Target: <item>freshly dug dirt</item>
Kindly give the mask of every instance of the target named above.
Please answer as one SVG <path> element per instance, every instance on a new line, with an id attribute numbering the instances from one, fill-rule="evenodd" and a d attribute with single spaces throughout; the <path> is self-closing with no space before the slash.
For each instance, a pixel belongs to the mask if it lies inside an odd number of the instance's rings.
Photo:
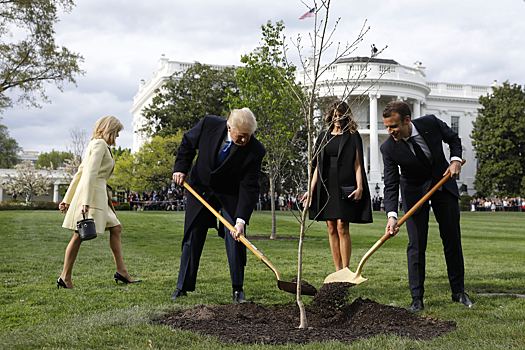
<path id="1" fill-rule="evenodd" d="M 167 314 L 157 323 L 175 328 L 214 336 L 222 341 L 247 344 L 260 343 L 271 344 L 304 343 L 315 341 L 324 341 L 337 340 L 341 342 L 352 342 L 360 338 L 366 338 L 381 334 L 395 334 L 413 339 L 429 340 L 456 329 L 456 324 L 451 321 L 441 321 L 416 315 L 406 309 L 380 304 L 368 299 L 357 298 L 350 304 L 347 299 L 348 289 L 354 284 L 348 283 L 331 283 L 323 285 L 312 301 L 311 306 L 306 307 L 308 329 L 299 329 L 299 308 L 295 305 L 280 307 L 265 307 L 252 302 L 228 305 L 201 305 L 189 310 Z"/>

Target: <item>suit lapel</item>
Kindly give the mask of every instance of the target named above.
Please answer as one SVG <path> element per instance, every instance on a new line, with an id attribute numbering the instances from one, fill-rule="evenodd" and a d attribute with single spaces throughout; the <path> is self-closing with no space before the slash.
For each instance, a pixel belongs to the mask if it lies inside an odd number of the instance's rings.
<path id="1" fill-rule="evenodd" d="M 227 131 L 226 122 L 218 126 L 212 130 L 210 137 L 210 149 L 212 149 L 212 152 L 209 152 L 208 157 L 209 164 L 215 165 L 216 159 L 219 152 L 220 146 L 221 146 Z"/>
<path id="2" fill-rule="evenodd" d="M 415 124 L 413 120 L 412 122 L 416 127 L 420 135 L 422 136 L 426 143 L 433 158 L 435 159 L 435 156 L 434 151 L 432 147 L 430 130 L 425 129 L 423 124 L 418 121 L 417 120 Z"/>
<path id="3" fill-rule="evenodd" d="M 419 161 L 415 155 L 411 150 L 408 144 L 404 140 L 396 141 L 394 140 L 396 152 L 402 152 L 403 154 L 403 156 L 407 156 L 411 157 L 416 160 Z"/>

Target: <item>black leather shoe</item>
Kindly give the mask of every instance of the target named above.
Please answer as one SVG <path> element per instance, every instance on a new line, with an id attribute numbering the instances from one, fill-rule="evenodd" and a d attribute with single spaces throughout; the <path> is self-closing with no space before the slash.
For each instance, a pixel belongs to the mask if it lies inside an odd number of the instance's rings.
<path id="1" fill-rule="evenodd" d="M 175 300 L 180 297 L 187 296 L 187 292 L 186 291 L 178 290 L 180 289 L 175 289 L 175 290 L 170 298 L 171 300 Z"/>
<path id="2" fill-rule="evenodd" d="M 466 293 L 462 292 L 458 293 L 453 293 L 452 295 L 452 299 L 454 302 L 458 302 L 463 305 L 470 308 L 474 305 L 473 304 L 469 299 Z"/>
<path id="3" fill-rule="evenodd" d="M 412 302 L 408 309 L 410 311 L 415 312 L 419 312 L 423 310 L 424 309 L 424 305 L 422 299 L 418 298 L 413 298 Z"/>
<path id="4" fill-rule="evenodd" d="M 234 304 L 242 303 L 246 302 L 246 300 L 245 293 L 242 291 L 234 291 L 233 294 L 233 300 Z"/>
<path id="5" fill-rule="evenodd" d="M 136 280 L 130 281 L 128 280 L 123 276 L 117 272 L 116 271 L 114 275 L 115 281 L 118 285 L 118 281 L 120 281 L 126 284 L 133 283 L 137 283 L 143 281 L 141 280 Z"/>

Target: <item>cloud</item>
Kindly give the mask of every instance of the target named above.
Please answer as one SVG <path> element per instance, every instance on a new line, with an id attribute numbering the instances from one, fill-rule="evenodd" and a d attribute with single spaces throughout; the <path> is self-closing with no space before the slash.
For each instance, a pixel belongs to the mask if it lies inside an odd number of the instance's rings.
<path id="1" fill-rule="evenodd" d="M 314 23 L 313 18 L 297 20 L 309 8 L 300 1 L 262 0 L 225 0 L 220 2 L 207 0 L 180 1 L 154 0 L 145 1 L 105 0 L 80 1 L 70 14 L 60 14 L 61 21 L 56 28 L 57 43 L 83 55 L 86 75 L 78 78 L 78 87 L 69 85 L 62 94 L 51 84 L 47 92 L 53 103 L 40 109 L 29 110 L 19 107 L 5 111 L 2 122 L 8 126 L 10 133 L 25 150 L 49 151 L 53 149 L 65 150 L 71 126 L 80 126 L 90 132 L 95 120 L 110 113 L 121 119 L 125 128 L 117 142 L 124 147 L 131 148 L 132 143 L 130 110 L 141 79 L 148 80 L 157 69 L 157 61 L 162 53 L 171 60 L 232 65 L 239 64 L 240 56 L 253 50 L 261 40 L 261 26 L 269 20 L 285 22 L 287 38 L 303 37 L 303 54 L 308 56 L 309 34 Z M 422 61 L 427 68 L 427 81 L 490 85 L 494 79 L 519 83 L 525 81 L 525 67 L 522 63 L 525 52 L 523 41 L 525 30 L 525 2 L 516 0 L 501 0 L 497 2 L 437 0 L 373 0 L 365 2 L 332 1 L 329 29 L 341 17 L 333 39 L 335 44 L 354 40 L 365 21 L 371 29 L 353 55 L 368 56 L 372 42 L 379 48 L 389 45 L 381 57 L 393 59 L 403 65 L 411 66 L 415 61 Z M 289 42 L 292 59 L 297 62 L 294 46 Z M 326 60 L 333 54 L 332 50 L 327 52 Z"/>

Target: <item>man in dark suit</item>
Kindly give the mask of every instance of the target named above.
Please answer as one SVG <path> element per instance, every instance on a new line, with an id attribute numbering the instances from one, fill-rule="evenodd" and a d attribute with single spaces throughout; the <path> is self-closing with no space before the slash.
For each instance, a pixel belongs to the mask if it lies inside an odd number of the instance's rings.
<path id="1" fill-rule="evenodd" d="M 259 178 L 262 160 L 265 154 L 265 148 L 253 135 L 257 127 L 257 122 L 252 112 L 247 108 L 232 110 L 228 121 L 214 116 L 205 116 L 198 124 L 185 134 L 178 149 L 174 169 L 173 180 L 178 184 L 183 184 L 198 149 L 199 154 L 191 171 L 189 183 L 214 209 L 221 212 L 223 217 L 235 226 L 236 231 L 230 231 L 220 225 L 220 235 L 224 236 L 232 283 L 234 303 L 247 301 L 243 291 L 244 269 L 246 262 L 246 247 L 237 240 L 239 235 L 245 235 L 245 226 L 248 222 L 257 201 L 260 189 Z M 208 228 L 216 227 L 216 218 L 203 204 L 190 193 L 188 193 L 185 217 L 185 222 L 180 265 L 177 286 L 170 299 L 186 296 L 188 291 L 194 291 L 199 263 Z"/>
<path id="2" fill-rule="evenodd" d="M 394 101 L 387 104 L 383 112 L 383 122 L 391 136 L 381 145 L 384 167 L 384 196 L 385 210 L 388 214 L 388 222 L 385 230 L 394 236 L 398 231 L 397 220 L 398 200 L 400 187 L 403 208 L 405 212 L 411 208 L 444 176 L 450 172 L 453 176 L 460 173 L 462 152 L 461 141 L 457 133 L 445 123 L 433 115 L 428 115 L 411 121 L 411 112 L 408 104 L 400 101 Z M 455 179 L 452 177 L 430 198 L 433 211 L 439 226 L 440 235 L 443 243 L 449 281 L 452 292 L 452 300 L 468 307 L 473 306 L 464 291 L 464 265 L 460 234 L 459 193 Z M 410 291 L 413 300 L 408 310 L 421 311 L 424 307 L 423 303 L 425 272 L 425 252 L 427 244 L 429 212 L 430 205 L 428 201 L 406 221 L 409 240 L 407 255 Z M 449 145 L 451 164 L 446 160 L 443 150 L 443 142 Z"/>

